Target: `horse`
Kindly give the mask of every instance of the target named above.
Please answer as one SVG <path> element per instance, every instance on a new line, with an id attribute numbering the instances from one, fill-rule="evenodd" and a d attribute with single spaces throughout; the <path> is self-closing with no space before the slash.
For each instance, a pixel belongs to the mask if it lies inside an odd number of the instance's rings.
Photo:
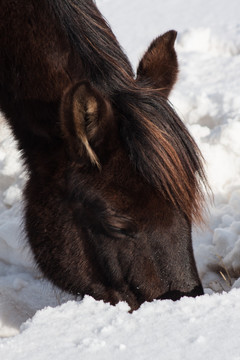
<path id="1" fill-rule="evenodd" d="M 172 30 L 155 39 L 142 57 L 135 75 L 130 63 L 109 26 L 92 0 L 0 0 L 0 107 L 10 125 L 28 173 L 28 178 L 24 191 L 24 219 L 27 238 L 38 268 L 51 283 L 72 294 L 88 295 L 113 305 L 125 300 L 133 311 L 144 302 L 159 299 L 179 300 L 182 296 L 197 296 L 204 293 L 196 267 L 192 246 L 191 229 L 192 223 L 201 221 L 204 201 L 204 187 L 206 183 L 202 156 L 195 142 L 169 102 L 168 96 L 177 79 L 178 63 L 174 47 L 176 32 Z"/>

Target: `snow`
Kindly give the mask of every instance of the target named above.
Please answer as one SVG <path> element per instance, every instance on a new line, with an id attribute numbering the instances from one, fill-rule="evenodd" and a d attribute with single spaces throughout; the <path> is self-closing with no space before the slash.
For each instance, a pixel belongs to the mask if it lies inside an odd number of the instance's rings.
<path id="1" fill-rule="evenodd" d="M 59 360 L 82 358 L 86 360 L 95 359 L 103 360 L 110 359 L 124 360 L 135 359 L 166 359 L 170 360 L 181 359 L 187 360 L 192 359 L 193 353 L 196 360 L 208 359 L 211 352 L 211 359 L 239 359 L 239 337 L 234 338 L 232 334 L 239 332 L 240 315 L 238 302 L 239 292 L 236 290 L 227 295 L 206 295 L 195 300 L 185 298 L 173 305 L 170 301 L 156 301 L 150 304 L 145 304 L 137 311 L 132 314 L 128 314 L 128 306 L 123 303 L 118 304 L 115 308 L 102 302 L 97 302 L 86 296 L 82 302 L 70 302 L 54 309 L 50 307 L 38 312 L 32 320 L 28 320 L 21 328 L 22 333 L 13 339 L 3 340 L 0 349 L 0 357 L 8 360 L 43 359 L 55 358 Z M 46 323 L 46 319 L 50 320 L 51 324 Z M 228 323 L 230 323 L 231 330 L 229 331 Z"/>
<path id="2" fill-rule="evenodd" d="M 157 301 L 145 304 L 137 311 L 130 315 L 127 304 L 122 303 L 115 307 L 96 301 L 89 297 L 75 299 L 55 288 L 45 280 L 36 268 L 26 240 L 22 223 L 22 190 L 27 177 L 9 129 L 0 114 L 0 338 L 0 358 L 6 360 L 46 359 L 51 358 L 72 360 L 80 355 L 85 359 L 197 359 L 240 360 L 239 338 L 240 328 L 240 129 L 240 18 L 240 0 L 169 0 L 165 2 L 157 0 L 97 0 L 97 4 L 110 23 L 120 42 L 135 67 L 152 39 L 165 31 L 173 28 L 178 31 L 177 48 L 181 71 L 178 82 L 170 99 L 200 147 L 206 160 L 206 168 L 215 201 L 209 203 L 205 227 L 193 229 L 194 248 L 198 269 L 207 295 L 195 299 L 185 298 L 175 303 L 170 301 Z"/>

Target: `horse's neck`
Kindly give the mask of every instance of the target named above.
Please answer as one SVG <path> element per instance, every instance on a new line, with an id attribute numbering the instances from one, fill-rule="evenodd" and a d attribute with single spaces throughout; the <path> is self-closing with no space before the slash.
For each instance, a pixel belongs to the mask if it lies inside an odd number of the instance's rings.
<path id="1" fill-rule="evenodd" d="M 27 100 L 21 101 L 14 99 L 10 94 L 0 90 L 0 104 L 3 111 L 17 141 L 19 150 L 21 151 L 22 155 L 28 165 L 28 160 L 34 157 L 38 153 L 43 159 L 49 156 L 49 153 L 58 147 L 62 141 L 60 132 L 59 119 L 58 115 L 59 111 L 59 103 L 51 103 Z"/>

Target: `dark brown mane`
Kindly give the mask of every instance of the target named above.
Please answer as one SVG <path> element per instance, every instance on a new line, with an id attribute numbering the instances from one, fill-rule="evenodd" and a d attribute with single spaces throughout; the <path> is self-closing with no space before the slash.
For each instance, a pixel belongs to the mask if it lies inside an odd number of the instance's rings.
<path id="1" fill-rule="evenodd" d="M 122 136 L 125 140 L 132 160 L 145 179 L 163 193 L 167 199 L 182 210 L 188 218 L 197 222 L 201 221 L 202 207 L 204 198 L 202 185 L 206 183 L 201 154 L 196 144 L 179 118 L 170 105 L 163 99 L 159 101 L 159 95 L 155 91 L 144 93 L 144 91 L 139 90 L 138 96 L 139 102 L 128 102 L 132 117 L 132 121 L 130 125 L 126 119 L 122 128 Z M 128 103 L 125 98 L 124 103 Z"/>
<path id="2" fill-rule="evenodd" d="M 133 77 L 133 71 L 128 59 L 125 55 L 110 28 L 92 1 L 65 0 L 61 1 L 55 0 L 47 0 L 49 3 L 61 24 L 64 28 L 74 49 L 78 51 L 82 58 L 84 66 L 89 78 L 91 79 L 95 86 L 105 90 L 108 95 L 128 87 L 130 83 L 134 84 Z"/>
<path id="3" fill-rule="evenodd" d="M 134 80 L 131 66 L 111 30 L 92 1 L 64 0 L 65 1 L 48 0 L 60 22 L 64 27 L 73 46 L 79 53 L 84 60 L 84 66 L 93 85 L 106 95 L 118 110 L 122 117 L 121 130 L 122 137 L 132 162 L 145 179 L 163 193 L 169 201 L 181 209 L 190 220 L 201 221 L 203 194 L 202 185 L 206 185 L 206 180 L 203 168 L 201 153 L 186 128 L 165 98 L 160 99 L 158 90 L 154 89 L 149 84 Z"/>

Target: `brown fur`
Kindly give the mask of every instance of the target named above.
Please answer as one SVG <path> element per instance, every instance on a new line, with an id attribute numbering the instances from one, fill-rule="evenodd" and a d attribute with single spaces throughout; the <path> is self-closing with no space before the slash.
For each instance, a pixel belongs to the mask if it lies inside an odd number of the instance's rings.
<path id="1" fill-rule="evenodd" d="M 87 294 L 115 305 L 120 300 L 127 301 L 134 310 L 143 302 L 158 298 L 177 299 L 184 295 L 193 296 L 202 294 L 202 287 L 196 270 L 191 241 L 191 220 L 201 218 L 202 189 L 201 185 L 205 180 L 200 151 L 191 136 L 168 102 L 166 97 L 174 84 L 178 67 L 174 47 L 175 32 L 169 32 L 155 41 L 144 56 L 135 79 L 131 66 L 112 32 L 91 0 L 27 0 L 23 2 L 12 0 L 0 0 L 0 106 L 11 126 L 29 173 L 29 178 L 25 191 L 25 222 L 28 239 L 37 264 L 47 278 L 61 288 L 76 294 Z"/>

